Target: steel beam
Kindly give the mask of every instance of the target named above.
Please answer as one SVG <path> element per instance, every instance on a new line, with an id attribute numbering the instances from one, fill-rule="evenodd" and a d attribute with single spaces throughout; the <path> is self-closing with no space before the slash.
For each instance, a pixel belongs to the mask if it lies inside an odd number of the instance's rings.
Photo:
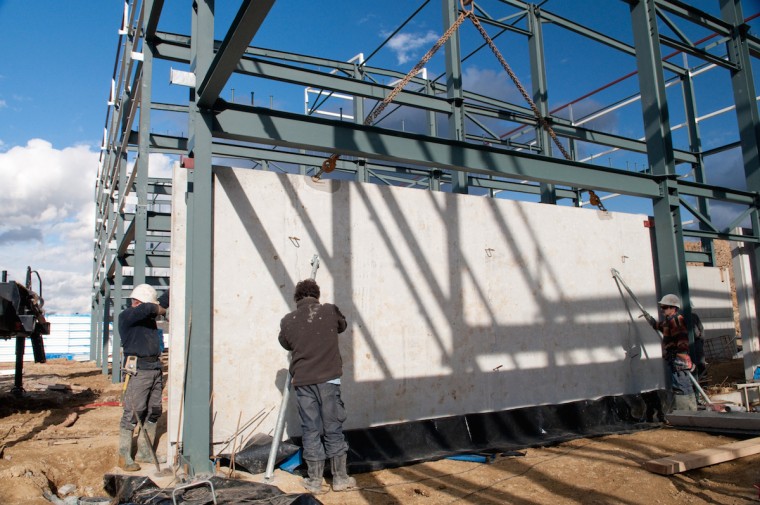
<path id="1" fill-rule="evenodd" d="M 760 195 L 760 115 L 757 104 L 755 83 L 751 58 L 745 30 L 732 30 L 729 45 L 729 59 L 737 65 L 737 69 L 731 72 L 731 80 L 741 144 L 741 149 L 747 189 Z M 747 246 L 754 291 L 755 314 L 760 314 L 760 294 L 758 286 L 758 276 L 760 276 L 760 244 L 752 243 Z M 743 26 L 744 19 L 740 0 L 720 0 L 721 16 L 732 26 Z M 752 379 L 755 366 L 760 363 L 760 349 L 752 348 L 752 338 L 748 338 L 748 347 L 744 352 L 745 376 L 747 380 Z M 752 236 L 760 236 L 760 217 L 757 212 L 752 212 L 751 219 Z M 754 331 L 756 336 L 760 332 L 759 322 L 756 317 Z"/>
<path id="2" fill-rule="evenodd" d="M 197 90 L 198 95 L 197 104 L 199 108 L 210 108 L 218 98 L 223 88 L 237 66 L 243 54 L 258 30 L 273 4 L 275 0 L 243 0 L 235 18 L 217 53 L 202 79 L 201 83 Z"/>
<path id="3" fill-rule="evenodd" d="M 548 85 L 546 75 L 542 22 L 539 8 L 532 5 L 528 12 L 528 17 L 531 34 L 528 38 L 529 55 L 531 70 L 533 93 L 533 100 L 542 118 L 548 119 L 550 115 L 548 101 Z M 536 138 L 540 140 L 541 154 L 551 157 L 553 150 L 552 139 L 548 131 L 539 123 L 536 128 Z M 554 184 L 544 182 L 540 184 L 541 189 L 540 202 L 550 204 L 555 204 L 557 200 L 556 192 Z"/>
<path id="4" fill-rule="evenodd" d="M 484 146 L 420 135 L 399 133 L 378 128 L 314 118 L 262 108 L 235 104 L 214 113 L 213 124 L 214 136 L 218 138 L 315 151 L 327 152 L 399 163 L 506 177 L 539 182 L 553 182 L 557 184 L 648 197 L 660 197 L 659 183 L 650 176 L 582 163 L 510 151 L 499 150 Z"/>
<path id="5" fill-rule="evenodd" d="M 187 359 L 184 364 L 186 379 L 183 385 L 184 409 L 182 413 L 182 438 L 180 452 L 181 460 L 188 465 L 193 474 L 208 473 L 214 470 L 210 460 L 211 448 L 211 397 L 213 372 L 212 359 L 213 325 L 212 283 L 213 257 L 212 245 L 213 241 L 212 224 L 213 216 L 211 150 L 212 141 L 209 115 L 200 108 L 195 94 L 191 94 L 190 109 L 190 133 L 189 144 L 194 160 L 194 168 L 189 175 L 187 193 L 186 279 L 185 301 L 185 342 Z M 191 68 L 198 83 L 209 73 L 213 57 L 214 25 L 214 0 L 197 0 L 194 5 L 192 20 Z"/>
<path id="6" fill-rule="evenodd" d="M 656 263 L 659 294 L 673 293 L 681 296 L 683 311 L 688 320 L 691 312 L 678 188 L 675 178 L 675 166 L 664 79 L 655 6 L 654 0 L 630 0 L 631 16 L 636 52 L 641 101 L 649 164 L 653 174 L 666 177 L 662 182 L 661 195 L 653 199 L 656 245 Z M 693 332 L 690 328 L 690 342 L 693 343 Z"/>

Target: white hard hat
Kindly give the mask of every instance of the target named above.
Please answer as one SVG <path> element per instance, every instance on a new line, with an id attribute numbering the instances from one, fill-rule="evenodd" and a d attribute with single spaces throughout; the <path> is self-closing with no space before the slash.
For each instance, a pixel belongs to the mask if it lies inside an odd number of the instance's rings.
<path id="1" fill-rule="evenodd" d="M 158 302 L 156 290 L 151 286 L 147 284 L 141 284 L 136 286 L 131 293 L 130 298 L 138 300 L 144 303 L 156 303 Z"/>
<path id="2" fill-rule="evenodd" d="M 673 306 L 680 309 L 681 307 L 681 300 L 677 295 L 673 294 L 667 294 L 658 302 L 658 306 L 659 305 Z"/>

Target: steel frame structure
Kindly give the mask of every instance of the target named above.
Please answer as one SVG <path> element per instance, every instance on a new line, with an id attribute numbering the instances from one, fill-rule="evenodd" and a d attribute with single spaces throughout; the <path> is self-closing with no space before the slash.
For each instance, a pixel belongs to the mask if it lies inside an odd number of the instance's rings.
<path id="1" fill-rule="evenodd" d="M 680 293 L 689 308 L 686 261 L 712 262 L 711 249 L 692 253 L 684 251 L 684 238 L 739 240 L 749 245 L 754 290 L 757 294 L 760 253 L 760 125 L 751 59 L 760 57 L 760 40 L 749 33 L 740 0 L 719 0 L 721 16 L 717 18 L 676 0 L 620 0 L 629 6 L 634 44 L 623 42 L 522 0 L 486 0 L 477 3 L 441 0 L 442 28 L 450 26 L 463 8 L 472 9 L 482 24 L 498 31 L 522 35 L 528 40 L 532 97 L 539 111 L 573 154 L 576 143 L 588 143 L 645 155 L 649 170 L 633 171 L 554 157 L 549 137 L 529 107 L 470 92 L 462 86 L 463 56 L 458 31 L 444 45 L 445 73 L 433 79 L 415 76 L 392 104 L 424 111 L 428 130 L 418 134 L 362 123 L 367 105 L 379 103 L 393 88 L 379 81 L 405 77 L 399 72 L 367 65 L 370 58 L 346 62 L 252 46 L 275 0 L 244 0 L 222 41 L 214 38 L 214 0 L 195 0 L 189 36 L 158 31 L 164 0 L 126 0 L 108 109 L 96 189 L 96 223 L 93 266 L 92 357 L 108 373 L 107 349 L 112 332 L 114 369 L 120 358 L 118 328 L 109 329 L 133 285 L 145 282 L 167 287 L 169 216 L 166 199 L 171 190 L 170 181 L 148 178 L 149 153 L 181 155 L 190 170 L 187 194 L 186 334 L 193 333 L 188 352 L 181 458 L 195 472 L 210 471 L 212 360 L 212 166 L 227 158 L 254 160 L 259 167 L 313 175 L 329 154 L 339 154 L 336 171 L 361 182 L 402 185 L 463 193 L 519 192 L 535 195 L 547 205 L 567 199 L 581 206 L 584 191 L 592 190 L 652 200 L 659 291 Z M 550 112 L 542 29 L 549 22 L 610 48 L 635 57 L 645 135 L 643 141 L 594 130 Z M 662 57 L 661 47 L 672 48 L 730 72 L 740 141 L 709 152 L 702 152 L 691 70 Z M 228 102 L 219 97 L 233 73 L 298 85 L 354 98 L 349 121 Z M 189 64 L 190 99 L 185 103 L 159 103 L 152 101 L 154 59 Z M 741 149 L 747 191 L 706 184 L 704 157 L 731 148 Z M 682 84 L 690 149 L 674 149 L 666 93 L 666 72 Z M 188 136 L 161 135 L 151 131 L 151 111 L 169 111 L 187 115 Z M 727 202 L 745 209 L 729 227 L 719 227 L 710 218 L 710 202 Z M 683 25 L 697 25 L 712 32 L 718 41 L 707 45 L 690 41 Z M 532 133 L 532 142 L 518 142 L 520 135 L 496 134 L 490 123 L 501 121 Z M 699 220 L 698 229 L 684 229 L 681 219 L 682 208 Z M 694 170 L 694 182 L 678 177 L 676 167 L 682 163 Z M 733 229 L 749 218 L 750 230 L 738 235 Z M 663 25 L 677 37 L 660 34 Z"/>

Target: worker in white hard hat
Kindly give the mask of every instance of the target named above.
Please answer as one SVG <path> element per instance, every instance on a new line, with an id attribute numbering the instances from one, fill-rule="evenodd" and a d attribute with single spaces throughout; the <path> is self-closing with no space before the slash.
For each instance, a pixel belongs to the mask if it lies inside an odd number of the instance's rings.
<path id="1" fill-rule="evenodd" d="M 126 471 L 137 471 L 141 467 L 134 461 L 151 462 L 153 451 L 143 436 L 138 437 L 138 452 L 133 460 L 132 455 L 132 440 L 135 427 L 140 423 L 155 443 L 157 422 L 162 413 L 162 403 L 163 375 L 156 317 L 166 314 L 166 308 L 160 305 L 156 290 L 148 284 L 142 284 L 135 287 L 130 295 L 131 304 L 118 315 L 118 326 L 123 349 L 124 364 L 132 357 L 136 357 L 136 370 L 130 377 L 124 394 L 123 413 L 120 423 L 119 466 Z"/>
<path id="2" fill-rule="evenodd" d="M 663 315 L 662 320 L 654 326 L 663 334 L 663 356 L 669 368 L 672 381 L 673 392 L 678 395 L 695 395 L 693 385 L 688 375 L 694 368 L 689 352 L 689 334 L 687 325 L 684 316 L 678 312 L 682 305 L 679 297 L 674 294 L 666 294 L 658 303 Z"/>

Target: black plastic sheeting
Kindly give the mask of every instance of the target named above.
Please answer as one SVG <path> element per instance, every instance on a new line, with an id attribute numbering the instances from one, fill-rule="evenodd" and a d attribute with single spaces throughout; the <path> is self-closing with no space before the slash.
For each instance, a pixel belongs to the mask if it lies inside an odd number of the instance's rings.
<path id="1" fill-rule="evenodd" d="M 634 395 L 614 396 L 555 405 L 529 407 L 492 413 L 471 414 L 428 420 L 410 422 L 345 432 L 350 449 L 348 460 L 349 473 L 360 473 L 439 459 L 467 453 L 494 454 L 532 447 L 552 445 L 573 439 L 636 431 L 657 427 L 672 405 L 672 394 L 660 390 Z"/>
<path id="2" fill-rule="evenodd" d="M 240 504 L 251 503 L 275 505 L 322 505 L 312 494 L 286 494 L 277 488 L 267 484 L 230 479 L 215 476 L 208 479 L 213 485 L 217 504 Z M 117 503 L 123 505 L 131 504 L 140 505 L 169 505 L 174 503 L 172 495 L 176 488 L 160 488 L 148 477 L 131 476 L 119 474 L 105 474 L 104 479 L 104 489 L 113 497 L 118 499 Z M 199 481 L 183 484 L 179 487 L 194 483 L 198 485 L 179 490 L 176 495 L 176 503 L 199 505 L 214 504 L 210 486 Z"/>
<path id="3" fill-rule="evenodd" d="M 242 470 L 252 474 L 265 473 L 271 448 L 272 436 L 264 436 L 252 441 L 244 446 L 244 448 L 234 454 L 234 468 Z M 279 444 L 275 460 L 275 466 L 279 465 L 286 460 L 299 451 L 300 447 L 286 441 Z M 222 454 L 217 457 L 221 463 L 231 467 L 233 460 L 233 454 Z"/>

